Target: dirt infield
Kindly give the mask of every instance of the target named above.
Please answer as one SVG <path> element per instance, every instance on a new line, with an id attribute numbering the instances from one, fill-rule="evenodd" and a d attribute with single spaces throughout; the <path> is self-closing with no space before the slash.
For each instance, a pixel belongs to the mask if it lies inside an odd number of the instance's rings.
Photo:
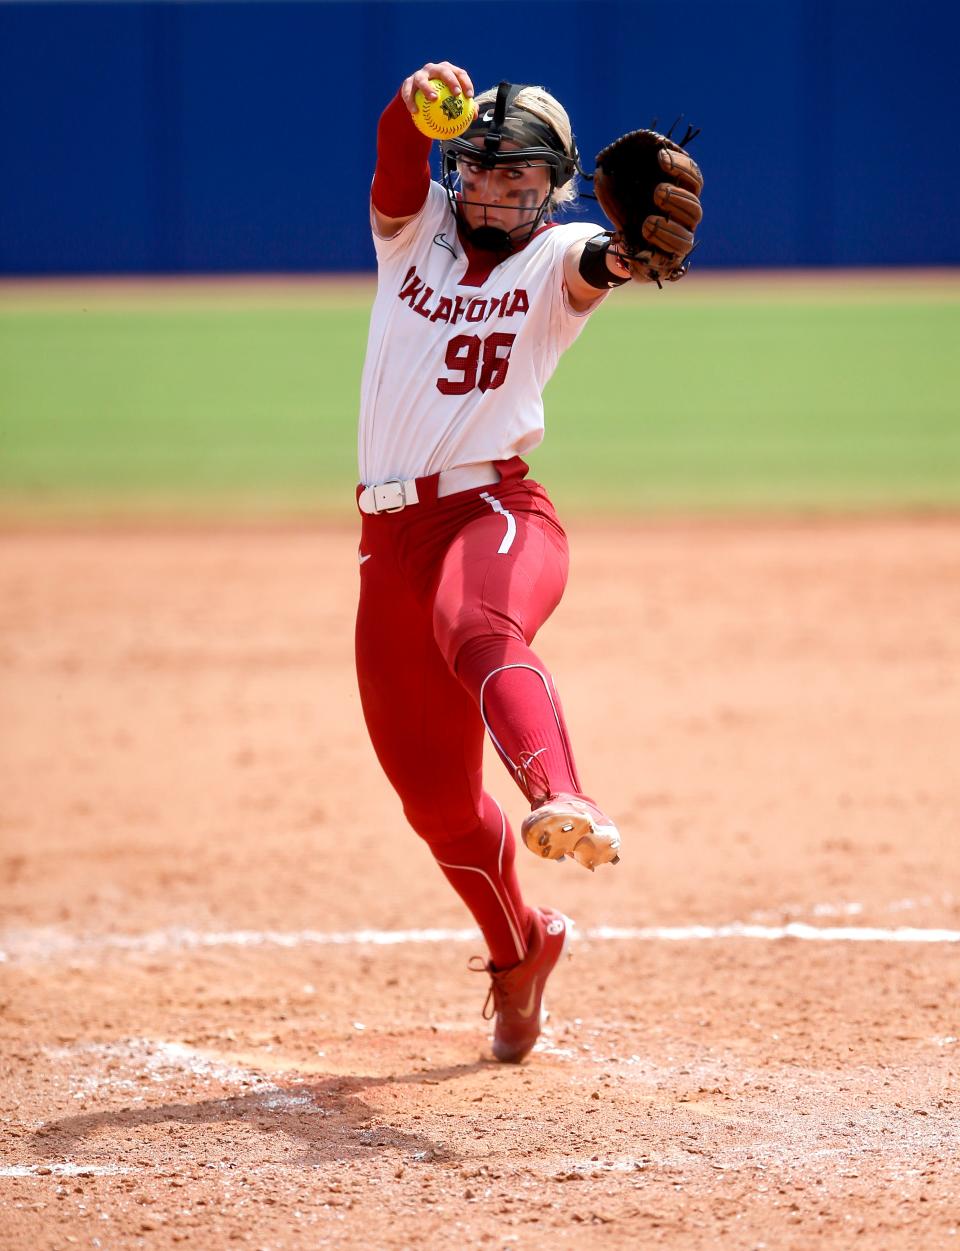
<path id="1" fill-rule="evenodd" d="M 538 645 L 558 676 L 588 787 L 623 821 L 623 864 L 594 876 L 520 855 L 529 897 L 573 914 L 582 935 L 550 986 L 551 1028 L 527 1065 L 509 1069 L 487 1062 L 482 983 L 465 966 L 479 945 L 458 902 L 404 823 L 365 741 L 350 661 L 357 560 L 353 530 L 7 535 L 0 556 L 2 929 L 0 1248 L 137 1248 L 530 1248 L 960 1248 L 959 1108 L 960 519 L 826 522 L 666 522 L 613 529 L 573 527 L 571 588 Z M 522 802 L 492 761 L 493 789 L 518 819 Z"/>
<path id="2" fill-rule="evenodd" d="M 348 274 L 262 274 L 198 275 L 25 278 L 0 278 L 0 313 L 17 310 L 85 312 L 92 309 L 222 308 L 327 306 L 334 299 L 339 306 L 370 306 L 376 289 L 373 273 Z M 834 302 L 888 299 L 957 302 L 960 298 L 960 274 L 957 267 L 808 268 L 696 269 L 696 283 L 684 283 L 683 303 L 741 300 L 762 303 L 829 298 Z M 649 300 L 653 290 L 639 285 L 621 292 L 619 299 Z"/>

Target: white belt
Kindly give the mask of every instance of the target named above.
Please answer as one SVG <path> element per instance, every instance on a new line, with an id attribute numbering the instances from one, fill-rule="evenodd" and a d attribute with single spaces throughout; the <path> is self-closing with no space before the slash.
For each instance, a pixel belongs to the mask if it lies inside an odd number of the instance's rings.
<path id="1" fill-rule="evenodd" d="M 393 479 L 386 482 L 365 487 L 358 497 L 358 507 L 366 514 L 378 514 L 386 512 L 396 512 L 419 502 L 416 479 L 404 481 Z M 441 471 L 438 482 L 437 495 L 442 497 L 500 481 L 500 475 L 493 462 L 482 462 Z"/>

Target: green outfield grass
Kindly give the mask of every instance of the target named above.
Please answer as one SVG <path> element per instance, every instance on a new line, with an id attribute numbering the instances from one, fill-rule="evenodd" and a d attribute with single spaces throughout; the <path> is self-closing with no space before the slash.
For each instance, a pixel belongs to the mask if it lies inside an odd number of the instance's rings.
<path id="1" fill-rule="evenodd" d="M 562 362 L 547 392 L 547 441 L 530 462 L 564 508 L 603 511 L 956 508 L 960 501 L 960 281 L 931 289 L 832 285 L 708 286 L 699 294 L 693 279 L 677 290 L 615 293 Z M 147 287 L 132 294 L 35 298 L 18 287 L 0 300 L 0 506 L 7 516 L 95 516 L 150 512 L 250 516 L 351 512 L 355 471 L 355 418 L 370 292 L 363 288 L 247 289 L 213 299 L 201 286 L 153 300 Z"/>

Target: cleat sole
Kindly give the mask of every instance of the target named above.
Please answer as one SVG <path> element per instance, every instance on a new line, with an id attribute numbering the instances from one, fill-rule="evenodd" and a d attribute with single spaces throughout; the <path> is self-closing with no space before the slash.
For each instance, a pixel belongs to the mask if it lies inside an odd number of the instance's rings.
<path id="1" fill-rule="evenodd" d="M 557 860 L 570 856 L 584 867 L 592 871 L 602 864 L 615 864 L 619 862 L 620 835 L 613 825 L 598 825 L 588 813 L 572 813 L 567 805 L 548 803 L 533 811 L 524 821 L 521 832 L 525 845 L 535 854 L 543 858 Z"/>

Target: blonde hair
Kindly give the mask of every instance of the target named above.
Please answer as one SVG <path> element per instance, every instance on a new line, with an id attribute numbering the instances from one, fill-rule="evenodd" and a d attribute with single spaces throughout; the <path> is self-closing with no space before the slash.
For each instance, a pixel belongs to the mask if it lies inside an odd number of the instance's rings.
<path id="1" fill-rule="evenodd" d="M 530 85 L 523 87 L 512 102 L 511 107 L 525 110 L 547 124 L 555 131 L 563 146 L 564 153 L 572 159 L 576 159 L 576 149 L 569 115 L 559 101 L 541 86 Z M 552 191 L 547 208 L 549 214 L 562 206 L 572 204 L 577 198 L 577 177 L 575 173 L 568 182 Z M 496 103 L 497 87 L 492 87 L 475 98 L 479 111 L 483 105 Z"/>

